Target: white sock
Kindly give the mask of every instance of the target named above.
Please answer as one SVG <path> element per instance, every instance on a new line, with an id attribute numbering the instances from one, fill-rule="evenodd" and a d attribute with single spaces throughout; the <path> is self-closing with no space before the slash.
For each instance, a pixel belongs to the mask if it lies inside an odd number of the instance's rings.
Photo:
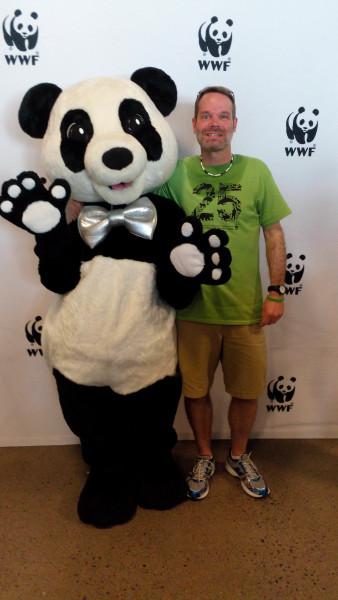
<path id="1" fill-rule="evenodd" d="M 239 460 L 241 455 L 237 456 L 235 456 L 232 454 L 232 450 L 231 453 L 231 458 L 234 460 Z"/>

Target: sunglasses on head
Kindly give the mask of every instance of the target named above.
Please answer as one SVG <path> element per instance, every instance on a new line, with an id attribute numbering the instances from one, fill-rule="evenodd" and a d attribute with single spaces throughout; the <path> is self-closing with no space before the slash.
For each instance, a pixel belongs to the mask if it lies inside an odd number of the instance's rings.
<path id="1" fill-rule="evenodd" d="M 196 99 L 198 100 L 201 96 L 210 91 L 211 92 L 216 92 L 222 93 L 227 96 L 231 98 L 234 102 L 235 100 L 235 96 L 233 91 L 228 88 L 221 86 L 209 86 L 205 88 L 204 88 L 198 92 Z"/>

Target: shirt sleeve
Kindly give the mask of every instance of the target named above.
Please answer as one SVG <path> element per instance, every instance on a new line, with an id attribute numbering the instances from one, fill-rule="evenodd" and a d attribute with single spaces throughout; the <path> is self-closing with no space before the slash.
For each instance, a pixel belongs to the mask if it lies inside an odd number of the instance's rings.
<path id="1" fill-rule="evenodd" d="M 267 166 L 264 175 L 264 189 L 263 200 L 260 209 L 260 225 L 264 228 L 274 224 L 292 213 L 292 212 L 288 205 L 281 194 Z"/>
<path id="2" fill-rule="evenodd" d="M 173 199 L 168 183 L 166 183 L 161 186 L 153 191 L 153 193 L 158 194 L 156 195 L 162 196 L 169 199 Z"/>

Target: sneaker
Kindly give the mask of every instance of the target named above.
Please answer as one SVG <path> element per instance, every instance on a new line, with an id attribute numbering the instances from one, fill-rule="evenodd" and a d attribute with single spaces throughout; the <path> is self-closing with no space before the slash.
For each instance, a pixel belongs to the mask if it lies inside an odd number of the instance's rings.
<path id="1" fill-rule="evenodd" d="M 225 469 L 232 475 L 241 479 L 241 483 L 242 487 L 246 493 L 253 497 L 262 498 L 268 495 L 270 491 L 262 477 L 258 471 L 256 466 L 250 458 L 251 454 L 242 454 L 238 460 L 233 459 L 231 455 L 231 449 L 226 460 Z"/>
<path id="2" fill-rule="evenodd" d="M 215 460 L 213 457 L 205 456 L 197 456 L 194 467 L 187 478 L 188 489 L 187 496 L 193 500 L 200 500 L 206 497 L 209 492 L 209 480 L 215 471 Z"/>

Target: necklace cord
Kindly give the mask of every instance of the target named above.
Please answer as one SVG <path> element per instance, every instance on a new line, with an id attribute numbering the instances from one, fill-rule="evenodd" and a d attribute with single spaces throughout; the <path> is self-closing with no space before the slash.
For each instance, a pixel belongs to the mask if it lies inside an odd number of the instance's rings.
<path id="1" fill-rule="evenodd" d="M 214 177 L 219 177 L 223 175 L 228 172 L 231 168 L 233 163 L 233 155 L 231 155 L 231 160 L 229 165 L 223 172 L 215 174 L 213 173 L 208 172 L 205 168 L 202 161 L 202 156 L 200 156 L 200 164 L 203 171 L 208 175 Z"/>

